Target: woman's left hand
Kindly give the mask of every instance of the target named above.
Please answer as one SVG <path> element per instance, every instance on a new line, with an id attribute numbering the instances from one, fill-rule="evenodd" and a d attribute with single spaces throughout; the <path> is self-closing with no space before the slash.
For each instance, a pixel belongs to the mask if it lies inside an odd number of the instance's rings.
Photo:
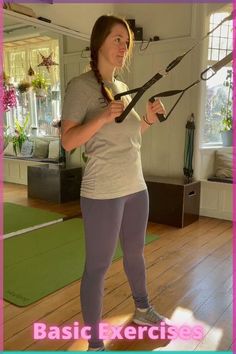
<path id="1" fill-rule="evenodd" d="M 164 106 L 160 99 L 156 99 L 152 104 L 149 100 L 146 107 L 147 120 L 152 124 L 156 122 L 157 120 L 157 113 L 160 114 L 166 114 L 166 111 Z"/>

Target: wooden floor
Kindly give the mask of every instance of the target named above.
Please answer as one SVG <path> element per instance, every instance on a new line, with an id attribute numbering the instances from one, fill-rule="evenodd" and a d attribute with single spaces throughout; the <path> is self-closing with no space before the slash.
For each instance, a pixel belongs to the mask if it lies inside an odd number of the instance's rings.
<path id="1" fill-rule="evenodd" d="M 145 251 L 148 289 L 151 302 L 159 312 L 170 318 L 177 327 L 183 324 L 193 327 L 199 325 L 203 327 L 204 337 L 200 340 L 193 339 L 183 340 L 178 339 L 172 340 L 115 340 L 106 343 L 108 350 L 127 351 L 147 350 L 172 351 L 223 351 L 232 350 L 232 231 L 232 222 L 205 217 L 201 217 L 199 221 L 181 229 L 150 223 L 147 231 L 160 236 L 158 240 L 147 245 Z M 27 307 L 20 308 L 5 302 L 4 307 L 4 350 L 32 351 L 45 350 L 73 351 L 86 350 L 87 346 L 85 341 L 81 340 L 74 341 L 62 340 L 34 340 L 32 336 L 33 322 L 43 322 L 49 325 L 59 326 L 72 325 L 74 321 L 82 322 L 79 290 L 81 281 L 77 281 L 53 294 Z M 105 280 L 105 292 L 103 312 L 105 322 L 115 325 L 119 325 L 130 322 L 134 308 L 128 283 L 124 274 L 121 260 L 112 264 Z M 4 200 L 21 204 L 64 213 L 69 216 L 76 214 L 80 211 L 78 202 L 67 203 L 60 205 L 38 200 L 28 200 L 25 186 L 10 184 L 4 184 Z"/>

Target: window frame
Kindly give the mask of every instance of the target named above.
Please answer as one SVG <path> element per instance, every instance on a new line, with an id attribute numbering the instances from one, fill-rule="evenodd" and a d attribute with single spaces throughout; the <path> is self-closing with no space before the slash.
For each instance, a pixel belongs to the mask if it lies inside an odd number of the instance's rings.
<path id="1" fill-rule="evenodd" d="M 205 81 L 205 85 L 204 90 L 205 92 L 203 106 L 203 117 L 202 128 L 200 134 L 200 148 L 203 149 L 215 148 L 219 148 L 223 147 L 223 143 L 220 141 L 216 142 L 212 141 L 207 143 L 208 142 L 204 142 L 204 133 L 206 121 L 206 114 L 207 94 L 208 89 L 207 85 L 207 81 Z M 207 48 L 206 53 L 206 58 L 205 63 L 206 61 L 206 66 L 209 67 L 215 64 L 219 60 L 216 60 L 208 59 L 209 55 L 210 45 L 210 39 L 211 37 L 209 36 L 206 48 Z M 226 15 L 222 17 L 224 18 L 230 14 L 230 10 L 228 9 L 221 9 L 221 12 L 220 10 L 213 13 L 209 16 L 208 23 L 208 31 L 212 30 L 210 26 L 211 22 L 211 16 L 213 16 L 217 13 L 222 13 Z M 234 69 L 232 63 L 228 64 L 224 66 L 225 69 L 230 68 Z M 229 53 L 231 49 L 226 48 L 226 52 L 225 56 Z M 232 39 L 232 46 L 233 44 L 233 39 L 229 38 L 228 43 L 230 39 L 231 41 Z M 233 22 L 231 22 L 232 24 L 232 32 L 233 30 Z M 214 38 L 214 31 L 212 37 Z M 214 26 L 216 25 L 218 24 L 214 24 Z M 219 52 L 219 47 L 218 50 Z"/>

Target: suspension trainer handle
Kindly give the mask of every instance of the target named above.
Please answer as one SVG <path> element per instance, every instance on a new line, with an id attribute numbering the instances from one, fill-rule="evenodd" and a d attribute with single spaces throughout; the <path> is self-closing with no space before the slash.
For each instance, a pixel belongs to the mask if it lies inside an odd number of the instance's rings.
<path id="1" fill-rule="evenodd" d="M 147 82 L 141 87 L 137 89 L 137 93 L 136 94 L 132 100 L 128 105 L 121 115 L 119 117 L 115 118 L 116 123 L 120 123 L 123 122 L 123 121 L 139 100 L 141 97 L 146 91 L 148 89 L 155 83 L 159 80 L 164 76 L 164 74 L 158 73 L 157 73 Z M 123 95 L 118 94 L 113 98 L 116 100 L 121 99 L 119 98 Z"/>

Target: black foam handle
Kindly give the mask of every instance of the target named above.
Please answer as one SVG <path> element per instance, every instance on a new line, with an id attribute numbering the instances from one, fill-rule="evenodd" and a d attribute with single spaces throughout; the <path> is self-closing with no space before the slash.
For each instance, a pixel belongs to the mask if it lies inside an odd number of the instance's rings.
<path id="1" fill-rule="evenodd" d="M 125 119 L 121 116 L 123 115 L 120 116 L 115 118 L 115 122 L 118 123 L 120 123 Z M 120 94 L 116 94 L 114 97 L 115 100 L 120 100 L 121 99 L 121 95 Z"/>
<path id="2" fill-rule="evenodd" d="M 167 119 L 165 115 L 164 114 L 160 114 L 158 113 L 156 114 L 159 121 L 162 122 L 166 120 Z M 155 100 L 155 98 L 150 98 L 149 100 L 152 104 Z"/>
<path id="3" fill-rule="evenodd" d="M 117 117 L 116 116 L 115 121 L 116 123 L 120 123 L 123 122 L 124 118 L 121 116 Z"/>

